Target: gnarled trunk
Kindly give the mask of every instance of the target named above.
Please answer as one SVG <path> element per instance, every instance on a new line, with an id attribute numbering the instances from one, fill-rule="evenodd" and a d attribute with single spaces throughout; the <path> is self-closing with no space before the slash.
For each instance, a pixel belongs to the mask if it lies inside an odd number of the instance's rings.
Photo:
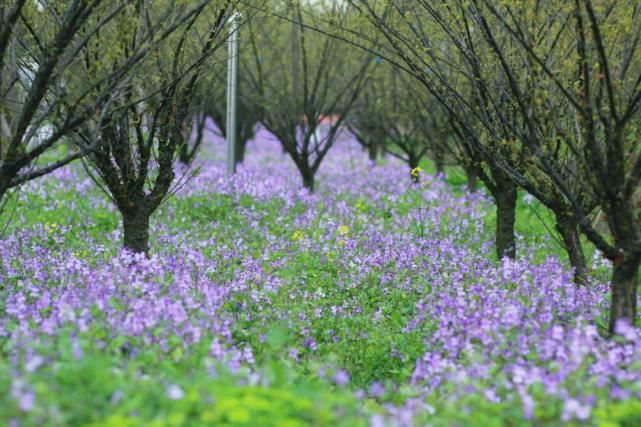
<path id="1" fill-rule="evenodd" d="M 611 306 L 609 322 L 609 329 L 610 333 L 614 334 L 617 321 L 621 319 L 627 319 L 631 324 L 635 324 L 636 318 L 637 295 L 638 289 L 638 280 L 637 280 L 640 258 L 638 254 L 622 260 L 616 260 L 614 264 L 611 285 Z"/>
<path id="2" fill-rule="evenodd" d="M 308 168 L 301 168 L 300 170 L 302 179 L 303 187 L 308 189 L 310 192 L 314 192 L 315 182 L 315 177 L 313 172 Z"/>
<path id="3" fill-rule="evenodd" d="M 370 142 L 370 143 L 367 148 L 369 160 L 375 163 L 378 157 L 378 149 L 377 144 L 373 143 L 375 142 Z"/>
<path id="4" fill-rule="evenodd" d="M 150 212 L 143 207 L 137 207 L 127 212 L 122 214 L 123 222 L 123 247 L 137 253 L 142 253 L 147 254 L 149 250 L 149 226 Z"/>
<path id="5" fill-rule="evenodd" d="M 574 282 L 578 285 L 586 285 L 589 271 L 582 246 L 580 240 L 580 235 L 578 229 L 578 224 L 576 220 L 570 216 L 557 214 L 556 217 L 556 228 L 561 236 L 564 248 L 568 255 L 570 263 L 574 270 Z"/>
<path id="6" fill-rule="evenodd" d="M 467 180 L 467 186 L 469 191 L 472 192 L 476 191 L 478 188 L 478 174 L 476 169 L 472 166 L 464 166 L 465 176 L 466 174 Z"/>
<path id="7" fill-rule="evenodd" d="M 619 254 L 612 259 L 613 265 L 611 284 L 611 300 L 609 326 L 609 332 L 615 333 L 616 324 L 620 320 L 624 319 L 634 326 L 637 320 L 638 269 L 641 262 L 641 251 L 638 243 L 641 239 L 634 214 L 635 208 L 630 200 L 618 201 L 605 206 L 605 210 L 614 240 L 614 247 L 618 248 Z"/>
<path id="8" fill-rule="evenodd" d="M 496 252 L 499 259 L 506 257 L 513 259 L 516 257 L 516 243 L 514 227 L 515 227 L 515 215 L 517 196 L 517 187 L 511 181 L 507 180 L 498 181 L 493 195 L 496 205 Z"/>
<path id="9" fill-rule="evenodd" d="M 438 150 L 434 157 L 435 166 L 436 168 L 437 174 L 444 174 L 445 172 L 445 160 L 443 154 L 439 151 Z"/>
<path id="10" fill-rule="evenodd" d="M 9 180 L 4 178 L 0 176 L 0 213 L 2 213 L 2 208 L 5 201 L 5 197 L 7 197 L 7 192 L 9 187 L 8 182 Z"/>
<path id="11" fill-rule="evenodd" d="M 235 147 L 235 159 L 236 165 L 241 164 L 244 162 L 247 141 L 244 141 L 239 137 L 236 142 Z"/>

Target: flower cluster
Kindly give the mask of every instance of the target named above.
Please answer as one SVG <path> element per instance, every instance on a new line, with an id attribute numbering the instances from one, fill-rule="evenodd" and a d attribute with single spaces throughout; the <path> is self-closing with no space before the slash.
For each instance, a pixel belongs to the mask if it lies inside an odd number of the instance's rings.
<path id="1" fill-rule="evenodd" d="M 317 193 L 301 189 L 297 172 L 271 135 L 260 129 L 256 140 L 249 142 L 247 159 L 232 178 L 225 175 L 220 138 L 208 134 L 196 176 L 178 189 L 175 197 L 155 214 L 151 228 L 153 250 L 150 259 L 119 251 L 118 218 L 110 203 L 76 167 L 62 168 L 43 180 L 29 183 L 21 196 L 27 205 L 0 243 L 0 358 L 10 366 L 9 396 L 24 413 L 46 406 L 27 379 L 68 352 L 77 361 L 103 351 L 131 361 L 151 354 L 176 363 L 206 347 L 206 356 L 235 370 L 254 367 L 274 356 L 308 374 L 322 360 L 322 375 L 333 387 L 350 390 L 363 399 L 384 403 L 385 413 L 372 416 L 370 424 L 408 426 L 424 418 L 435 424 L 450 406 L 457 417 L 472 409 L 470 396 L 489 405 L 518 407 L 523 420 L 544 418 L 541 408 L 559 407 L 546 416 L 555 422 L 587 419 L 607 412 L 607 402 L 641 399 L 641 345 L 636 328 L 621 323 L 619 340 L 602 337 L 608 282 L 596 280 L 592 287 L 574 287 L 569 269 L 554 256 L 535 264 L 532 254 L 542 249 L 520 239 L 518 260 L 497 262 L 492 259 L 491 206 L 485 194 L 456 191 L 441 178 L 425 175 L 416 167 L 411 176 L 421 175 L 421 186 L 412 185 L 404 166 L 391 159 L 373 166 L 354 140 L 344 135 L 320 169 Z M 180 401 L 186 392 L 179 384 L 166 384 L 165 398 Z M 274 326 L 285 331 L 274 339 Z M 250 376 L 247 383 L 268 381 Z M 444 425 L 455 425 L 452 419 L 442 418 Z"/>

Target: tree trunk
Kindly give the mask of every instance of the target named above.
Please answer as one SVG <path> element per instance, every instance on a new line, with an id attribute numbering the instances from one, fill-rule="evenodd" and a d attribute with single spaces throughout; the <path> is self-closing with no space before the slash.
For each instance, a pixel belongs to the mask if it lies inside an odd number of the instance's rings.
<path id="1" fill-rule="evenodd" d="M 311 171 L 305 170 L 301 170 L 301 174 L 303 183 L 303 187 L 308 189 L 310 192 L 314 192 L 315 183 L 315 179 L 314 175 Z"/>
<path id="2" fill-rule="evenodd" d="M 131 252 L 148 254 L 149 248 L 149 221 L 150 215 L 147 210 L 140 207 L 138 207 L 130 212 L 124 213 L 122 214 L 123 220 L 123 230 L 124 234 L 123 241 L 123 247 L 132 251 Z"/>
<path id="3" fill-rule="evenodd" d="M 191 154 L 189 148 L 187 144 L 186 144 L 182 146 L 181 147 L 178 153 L 178 160 L 184 165 L 189 165 L 191 161 Z"/>
<path id="4" fill-rule="evenodd" d="M 574 282 L 578 285 L 586 285 L 589 271 L 581 243 L 576 220 L 571 217 L 563 215 L 556 215 L 556 229 L 561 235 L 564 247 L 569 257 L 570 263 L 574 270 Z"/>
<path id="5" fill-rule="evenodd" d="M 638 287 L 637 279 L 640 259 L 638 255 L 619 261 L 615 261 L 613 269 L 611 284 L 611 307 L 609 323 L 609 329 L 610 333 L 614 334 L 617 321 L 621 319 L 627 319 L 631 324 L 635 324 L 636 318 L 637 293 Z"/>
<path id="6" fill-rule="evenodd" d="M 0 177 L 0 213 L 2 213 L 2 207 L 4 206 L 5 198 L 7 195 L 8 185 L 8 181 L 10 180 Z"/>
<path id="7" fill-rule="evenodd" d="M 498 182 L 493 195 L 496 203 L 496 251 L 499 258 L 507 257 L 513 259 L 516 257 L 516 242 L 514 229 L 515 225 L 515 215 L 517 196 L 517 188 L 511 181 L 506 180 Z"/>
<path id="8" fill-rule="evenodd" d="M 438 174 L 444 174 L 445 170 L 445 164 L 444 159 L 442 153 L 438 152 L 435 155 L 434 160 L 437 173 Z"/>
<path id="9" fill-rule="evenodd" d="M 368 157 L 370 161 L 375 162 L 377 162 L 376 161 L 378 157 L 378 148 L 376 144 L 372 142 L 371 141 L 367 148 L 368 152 Z"/>
<path id="10" fill-rule="evenodd" d="M 465 166 L 464 169 L 467 179 L 467 186 L 469 191 L 472 192 L 476 191 L 478 188 L 478 174 L 476 170 L 473 166 Z"/>
<path id="11" fill-rule="evenodd" d="M 236 165 L 241 164 L 244 162 L 245 152 L 247 141 L 240 139 L 240 134 L 236 142 L 235 149 L 235 159 Z"/>

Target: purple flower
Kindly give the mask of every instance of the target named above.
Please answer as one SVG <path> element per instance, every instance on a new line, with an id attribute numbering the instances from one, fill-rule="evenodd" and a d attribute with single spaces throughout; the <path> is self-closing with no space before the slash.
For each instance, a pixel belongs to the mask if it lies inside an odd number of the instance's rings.
<path id="1" fill-rule="evenodd" d="M 562 417 L 561 415 L 561 420 L 565 422 L 569 421 L 575 418 L 581 421 L 584 421 L 588 419 L 591 413 L 592 408 L 589 405 L 583 404 L 578 400 L 573 398 L 568 398 L 564 403 Z"/>
<path id="2" fill-rule="evenodd" d="M 619 319 L 615 326 L 615 334 L 619 335 L 625 339 L 625 340 L 633 342 L 637 340 L 638 336 L 638 333 L 635 327 L 631 325 L 631 323 L 626 319 Z"/>
<path id="3" fill-rule="evenodd" d="M 383 416 L 384 415 L 377 414 L 373 415 L 370 419 L 370 427 L 385 427 L 385 420 Z"/>
<path id="4" fill-rule="evenodd" d="M 251 347 L 245 347 L 243 350 L 243 359 L 249 364 L 253 364 L 256 362 L 255 361 Z"/>
<path id="5" fill-rule="evenodd" d="M 169 399 L 173 400 L 177 400 L 181 399 L 184 395 L 184 392 L 179 386 L 171 384 L 166 390 L 166 395 Z"/>
<path id="6" fill-rule="evenodd" d="M 348 384 L 350 380 L 350 377 L 349 373 L 343 370 L 338 370 L 334 373 L 333 378 L 332 378 L 335 384 L 342 387 Z"/>
<path id="7" fill-rule="evenodd" d="M 44 359 L 41 357 L 37 355 L 36 355 L 32 357 L 25 363 L 25 370 L 28 372 L 33 372 L 44 363 Z"/>
<path id="8" fill-rule="evenodd" d="M 122 399 L 124 395 L 125 394 L 121 391 L 123 390 L 116 390 L 112 395 L 110 401 L 111 405 L 117 405 Z"/>
<path id="9" fill-rule="evenodd" d="M 317 350 L 317 344 L 314 338 L 312 337 L 306 337 L 303 342 L 303 346 L 313 351 Z"/>
<path id="10" fill-rule="evenodd" d="M 368 391 L 368 393 L 373 397 L 382 397 L 385 393 L 385 386 L 380 382 L 374 382 L 369 386 Z"/>
<path id="11" fill-rule="evenodd" d="M 26 412 L 31 411 L 35 404 L 35 393 L 30 389 L 28 385 L 23 379 L 17 378 L 12 381 L 11 386 L 11 390 L 10 395 L 16 400 L 21 411 Z"/>
<path id="12" fill-rule="evenodd" d="M 410 383 L 398 386 L 421 398 L 407 399 L 397 407 L 386 405 L 386 414 L 372 418 L 371 423 L 409 426 L 413 416 L 431 412 L 424 404 L 449 389 L 448 402 L 455 406 L 471 392 L 492 402 L 517 402 L 527 418 L 541 405 L 564 403 L 563 415 L 567 420 L 589 418 L 591 408 L 604 402 L 576 396 L 581 393 L 621 400 L 637 395 L 641 376 L 641 342 L 638 329 L 626 322 L 617 325 L 618 340 L 600 336 L 597 325 L 605 316 L 609 282 L 596 276 L 590 287 L 574 287 L 570 267 L 552 256 L 539 263 L 532 261 L 551 249 L 548 241 L 518 236 L 518 259 L 494 262 L 488 254 L 494 249 L 493 235 L 486 225 L 492 206 L 483 192 L 457 194 L 443 179 L 422 175 L 423 186 L 410 186 L 405 166 L 391 158 L 373 168 L 352 138 L 343 139 L 332 148 L 318 173 L 318 190 L 313 194 L 301 189 L 295 164 L 282 156 L 278 140 L 261 127 L 236 175 L 227 177 L 223 161 L 224 139 L 207 132 L 199 174 L 176 191 L 177 204 L 162 205 L 151 228 L 156 241 L 150 258 L 119 250 L 119 229 L 96 242 L 92 237 L 97 218 L 70 219 L 74 228 L 25 224 L 11 228 L 0 241 L 0 283 L 8 284 L 0 295 L 0 334 L 11 349 L 7 359 L 17 378 L 37 377 L 43 365 L 60 361 L 60 352 L 43 349 L 71 333 L 71 357 L 83 358 L 82 349 L 103 349 L 118 340 L 131 360 L 150 347 L 169 353 L 178 347 L 189 355 L 201 342 L 211 341 L 206 371 L 211 373 L 220 361 L 236 371 L 256 361 L 248 342 L 264 342 L 266 325 L 281 321 L 299 341 L 285 350 L 285 358 L 304 365 L 356 340 L 363 345 L 379 345 L 367 337 L 380 336 L 378 327 L 392 325 L 389 355 L 393 362 L 413 370 Z M 99 213 L 117 212 L 79 167 L 69 167 L 26 185 L 20 196 L 27 206 L 32 199 L 49 210 L 91 215 L 69 197 L 60 197 L 72 190 Z M 226 221 L 205 221 L 192 228 L 180 209 L 209 203 L 212 192 L 230 199 L 243 222 L 236 228 Z M 12 382 L 11 397 L 23 407 L 35 407 L 35 397 L 24 379 Z M 302 252 L 321 264 L 313 273 L 305 265 L 292 282 L 290 268 Z M 332 366 L 331 381 L 340 387 L 350 384 L 349 366 Z M 358 398 L 391 394 L 380 381 L 354 393 Z M 399 316 L 388 311 L 388 303 L 399 303 L 412 309 Z M 66 241 L 70 235 L 84 239 L 82 253 Z M 179 386 L 167 386 L 167 397 L 183 397 Z M 281 210 L 273 216 L 263 207 L 277 200 Z M 420 352 L 413 366 L 407 366 L 408 350 Z M 342 224 L 348 231 L 337 245 L 336 230 Z M 592 263 L 608 268 L 611 263 L 598 255 Z M 373 308 L 367 299 L 370 293 L 383 299 Z M 247 384 L 260 383 L 260 378 L 243 373 Z M 291 239 L 293 230 L 304 230 L 305 239 Z M 263 236 L 259 250 L 248 236 Z M 121 402 L 123 392 L 114 392 L 112 402 Z M 544 389 L 544 401 L 533 391 Z M 322 346 L 313 339 L 323 336 Z M 27 349 L 38 348 L 38 356 Z"/>
<path id="13" fill-rule="evenodd" d="M 27 412 L 34 408 L 35 400 L 35 393 L 31 391 L 26 391 L 22 393 L 21 393 L 19 397 L 19 406 L 22 411 Z"/>

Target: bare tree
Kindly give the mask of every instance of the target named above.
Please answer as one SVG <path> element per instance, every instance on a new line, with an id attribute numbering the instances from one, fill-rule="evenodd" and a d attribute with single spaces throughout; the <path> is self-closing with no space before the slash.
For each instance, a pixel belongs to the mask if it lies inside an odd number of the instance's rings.
<path id="1" fill-rule="evenodd" d="M 577 220 L 569 204 L 544 173 L 532 166 L 531 155 L 521 141 L 521 129 L 525 128 L 518 112 L 519 106 L 509 90 L 508 79 L 499 61 L 492 57 L 492 53 L 465 2 L 406 4 L 404 8 L 392 7 L 384 12 L 396 17 L 398 23 L 392 28 L 368 1 L 360 1 L 361 10 L 369 15 L 379 30 L 388 36 L 388 40 L 416 78 L 423 83 L 448 112 L 457 141 L 459 160 L 471 176 L 478 175 L 490 190 L 497 204 L 497 249 L 500 255 L 506 241 L 513 245 L 514 210 L 516 199 L 516 186 L 522 186 L 556 214 L 558 232 L 574 268 L 576 283 L 585 283 L 588 271 L 577 228 Z M 540 108 L 538 93 L 541 89 L 532 78 L 532 68 L 527 61 L 512 61 L 511 66 L 527 86 L 520 100 L 530 108 Z M 549 116 L 538 122 L 542 129 L 546 129 L 545 137 L 557 140 L 568 136 L 566 123 Z M 505 51 L 513 50 L 514 44 L 508 32 L 501 32 L 495 39 L 496 46 Z M 572 168 L 572 160 L 566 156 L 557 156 L 557 170 L 564 171 Z M 582 187 L 565 172 L 561 172 L 573 188 Z M 582 202 L 585 207 L 594 207 L 594 200 L 584 195 Z M 549 38 L 539 36 L 532 39 L 549 44 Z M 408 49 L 417 44 L 424 46 L 422 50 Z M 547 106 L 545 111 L 557 111 Z"/>
<path id="2" fill-rule="evenodd" d="M 98 38 L 118 32 L 117 23 L 129 10 L 128 1 L 96 1 L 38 2 L 23 0 L 12 0 L 0 2 L 0 206 L 8 189 L 48 173 L 84 155 L 97 146 L 99 138 L 92 138 L 68 151 L 57 149 L 81 124 L 94 133 L 104 117 L 103 113 L 118 96 L 130 69 L 153 51 L 161 41 L 176 29 L 176 25 L 166 25 L 163 30 L 141 35 L 139 44 L 128 52 L 127 57 L 103 67 L 100 60 L 84 57 L 85 49 Z M 105 46 L 102 55 L 114 54 L 111 46 Z"/>
<path id="3" fill-rule="evenodd" d="M 276 136 L 299 170 L 304 187 L 314 190 L 315 176 L 325 156 L 333 145 L 344 122 L 362 87 L 371 58 L 363 56 L 348 46 L 332 38 L 322 37 L 319 33 L 309 30 L 306 22 L 313 20 L 313 14 L 305 13 L 300 1 L 292 1 L 290 5 L 290 14 L 288 21 L 267 17 L 253 20 L 246 29 L 245 43 L 254 55 L 241 66 L 250 71 L 247 82 L 261 102 L 262 112 L 262 124 Z M 345 10 L 336 2 L 332 2 L 323 10 L 314 12 L 337 21 L 346 19 Z"/>
<path id="4" fill-rule="evenodd" d="M 380 150 L 405 162 L 411 171 L 417 168 L 424 157 L 431 154 L 440 161 L 444 161 L 448 147 L 445 141 L 449 135 L 447 117 L 426 91 L 412 77 L 388 64 L 377 64 L 369 74 L 367 82 L 350 115 L 349 124 L 350 129 L 370 152 L 370 158 Z M 410 176 L 415 180 L 419 180 L 419 175 L 415 173 Z"/>
<path id="5" fill-rule="evenodd" d="M 458 78 L 466 73 L 467 58 L 450 54 L 453 45 L 448 33 L 440 28 L 438 21 L 430 15 L 431 3 L 402 1 L 381 3 L 364 0 L 350 0 L 351 4 L 368 20 L 368 28 L 354 30 L 351 34 L 367 42 L 371 40 L 371 30 L 381 35 L 387 42 L 387 50 L 380 54 L 415 77 L 442 107 L 455 137 L 455 145 L 462 145 L 464 149 L 458 150 L 459 160 L 471 174 L 480 178 L 493 196 L 496 206 L 496 250 L 499 258 L 506 257 L 514 258 L 516 254 L 514 226 L 517 195 L 517 185 L 506 172 L 492 161 L 493 157 L 479 148 L 507 131 L 492 117 L 486 117 L 480 113 L 478 95 L 469 80 Z M 370 45 L 370 49 L 378 49 L 381 43 L 380 39 Z"/>
<path id="6" fill-rule="evenodd" d="M 572 240 L 563 239 L 567 246 L 577 246 L 576 223 L 586 235 L 614 264 L 612 280 L 612 302 L 609 328 L 613 333 L 618 319 L 636 320 L 637 273 L 641 257 L 641 231 L 637 223 L 633 196 L 641 179 L 641 159 L 633 136 L 639 128 L 639 104 L 641 100 L 641 66 L 637 49 L 641 33 L 639 3 L 626 1 L 602 2 L 579 0 L 573 2 L 551 1 L 517 4 L 499 3 L 485 0 L 443 3 L 420 2 L 414 9 L 435 24 L 438 31 L 465 61 L 466 67 L 457 66 L 457 81 L 438 73 L 437 79 L 430 78 L 422 67 L 428 58 L 439 64 L 428 68 L 431 73 L 443 66 L 451 69 L 452 55 L 434 54 L 434 33 L 420 33 L 407 14 L 399 19 L 407 24 L 405 33 L 388 27 L 369 1 L 356 1 L 400 52 L 404 52 L 406 63 L 433 91 L 452 95 L 443 102 L 450 105 L 464 105 L 466 100 L 455 89 L 461 80 L 473 88 L 476 95 L 466 112 L 477 116 L 487 132 L 500 137 L 483 141 L 471 140 L 482 154 L 513 181 L 526 188 L 557 215 L 557 228 L 568 232 Z M 598 204 L 608 216 L 612 237 L 592 228 L 592 213 Z M 408 42 L 407 34 L 412 34 L 432 50 L 423 57 L 411 54 L 404 44 Z M 469 137 L 469 126 L 464 125 L 465 132 Z"/>
<path id="7" fill-rule="evenodd" d="M 636 321 L 639 264 L 641 260 L 641 233 L 634 196 L 641 180 L 641 159 L 635 134 L 641 127 L 639 112 L 641 101 L 641 56 L 638 49 L 641 36 L 641 6 L 638 2 L 577 0 L 573 3 L 550 1 L 540 5 L 541 9 L 506 7 L 501 8 L 489 1 L 474 1 L 470 10 L 483 37 L 506 77 L 509 93 L 517 107 L 515 111 L 522 124 L 519 135 L 537 169 L 545 174 L 554 190 L 562 195 L 571 208 L 571 212 L 585 234 L 607 258 L 613 261 L 612 294 L 609 328 L 614 334 L 618 320 Z M 540 77 L 542 108 L 533 108 L 525 102 L 528 86 L 514 72 L 514 57 L 527 59 Z M 559 132 L 558 139 L 548 139 L 541 123 L 549 123 L 549 106 L 563 105 L 573 119 L 577 133 Z M 538 14 L 547 20 L 546 29 L 558 42 L 540 49 L 532 35 L 532 17 Z M 591 220 L 592 205 L 585 200 L 595 200 L 608 217 L 611 236 L 595 230 Z M 497 42 L 497 31 L 507 32 L 514 41 L 515 51 L 505 51 Z M 569 158 L 568 166 L 559 168 L 559 158 Z M 562 54 L 565 49 L 570 49 L 570 55 Z"/>
<path id="8" fill-rule="evenodd" d="M 190 5 L 185 4 L 175 5 L 172 1 L 163 6 L 155 2 L 139 2 L 134 16 L 141 18 L 129 21 L 127 36 L 121 38 L 122 47 L 121 54 L 127 56 L 129 47 L 136 47 L 142 35 L 154 30 L 154 24 L 148 17 L 157 15 L 157 8 L 170 7 L 172 19 L 183 22 L 182 29 L 167 41 L 158 55 L 140 65 L 122 100 L 114 104 L 108 113 L 100 130 L 101 143 L 87 158 L 87 169 L 110 197 L 121 213 L 123 221 L 123 244 L 125 248 L 140 253 L 147 253 L 149 246 L 149 221 L 152 214 L 171 193 L 176 184 L 174 163 L 182 147 L 188 142 L 197 108 L 193 101 L 208 59 L 224 43 L 224 23 L 236 4 L 230 0 L 216 2 L 203 1 Z M 91 137 L 90 132 L 79 132 L 78 137 L 83 144 Z"/>
<path id="9" fill-rule="evenodd" d="M 563 100 L 552 96 L 532 61 L 514 54 L 514 43 L 510 34 L 504 31 L 496 34 L 493 40 L 495 47 L 511 57 L 509 63 L 511 76 L 517 76 L 522 87 L 518 100 L 511 94 L 508 84 L 510 77 L 501 61 L 494 57 L 482 30 L 474 27 L 479 15 L 459 2 L 458 7 L 426 8 L 428 15 L 434 19 L 447 37 L 453 52 L 458 51 L 464 67 L 458 70 L 458 80 L 467 80 L 472 90 L 472 99 L 481 117 L 484 128 L 494 136 L 480 140 L 472 140 L 475 149 L 497 168 L 503 171 L 517 184 L 532 194 L 555 214 L 556 220 L 556 229 L 561 237 L 561 241 L 575 270 L 575 280 L 579 285 L 587 281 L 588 270 L 577 227 L 578 223 L 571 206 L 545 173 L 532 162 L 532 154 L 524 140 L 523 131 L 529 127 L 519 113 L 521 103 L 532 114 L 537 111 L 537 117 L 529 124 L 538 128 L 540 140 L 554 141 L 554 167 L 563 178 L 568 186 L 581 193 L 581 202 L 586 211 L 592 211 L 596 205 L 596 200 L 584 191 L 582 183 L 575 178 L 571 172 L 577 164 L 568 151 L 560 150 L 561 143 L 576 136 L 574 130 L 574 115 Z M 553 32 L 558 23 L 552 18 L 532 26 L 536 34 L 530 32 L 529 40 L 537 40 L 537 48 L 548 51 L 549 57 L 557 61 L 567 60 L 567 49 L 563 52 L 555 52 L 560 42 Z"/>

